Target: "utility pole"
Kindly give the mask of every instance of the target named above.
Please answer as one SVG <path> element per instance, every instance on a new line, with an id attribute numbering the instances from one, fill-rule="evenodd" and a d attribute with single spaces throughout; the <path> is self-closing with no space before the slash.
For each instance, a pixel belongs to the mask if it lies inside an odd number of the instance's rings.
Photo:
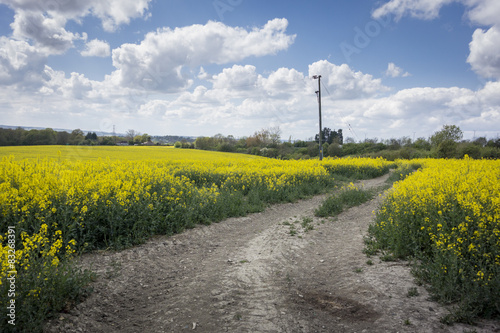
<path id="1" fill-rule="evenodd" d="M 318 79 L 318 91 L 316 91 L 317 97 L 318 97 L 319 109 L 319 160 L 321 161 L 323 158 L 322 138 L 322 131 L 321 102 L 321 75 L 315 75 L 311 78 L 316 79 Z"/>

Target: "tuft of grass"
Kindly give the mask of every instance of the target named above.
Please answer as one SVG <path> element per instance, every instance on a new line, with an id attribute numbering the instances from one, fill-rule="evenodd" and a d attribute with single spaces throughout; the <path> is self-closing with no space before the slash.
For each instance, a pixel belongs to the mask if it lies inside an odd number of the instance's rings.
<path id="1" fill-rule="evenodd" d="M 397 259 L 398 258 L 393 255 L 393 254 L 388 253 L 383 255 L 380 258 L 381 261 L 385 262 L 396 261 Z"/>
<path id="2" fill-rule="evenodd" d="M 324 201 L 318 209 L 316 209 L 315 214 L 316 216 L 321 217 L 335 216 L 341 213 L 344 209 L 352 207 L 357 206 L 370 200 L 375 196 L 375 190 L 368 190 L 354 186 L 351 182 L 349 185 L 342 188 L 338 194 L 331 196 Z"/>
<path id="3" fill-rule="evenodd" d="M 282 225 L 289 226 L 289 232 L 291 236 L 295 236 L 300 230 L 298 229 L 302 228 L 300 229 L 305 233 L 306 233 L 311 230 L 314 230 L 313 219 L 314 218 L 308 217 L 302 217 L 301 221 L 297 219 L 290 222 L 288 221 L 283 222 Z M 303 238 L 299 234 L 298 238 Z"/>
<path id="4" fill-rule="evenodd" d="M 419 296 L 419 293 L 417 288 L 416 287 L 412 287 L 410 288 L 409 288 L 407 293 L 407 297 L 412 297 Z"/>
<path id="5" fill-rule="evenodd" d="M 307 232 L 314 229 L 314 226 L 312 225 L 313 219 L 309 217 L 303 217 L 302 220 L 301 225 L 305 233 L 306 232 Z"/>
<path id="6" fill-rule="evenodd" d="M 453 325 L 454 322 L 456 322 L 456 319 L 454 315 L 452 314 L 447 314 L 439 319 L 439 320 L 442 324 L 449 325 L 447 326 Z"/>

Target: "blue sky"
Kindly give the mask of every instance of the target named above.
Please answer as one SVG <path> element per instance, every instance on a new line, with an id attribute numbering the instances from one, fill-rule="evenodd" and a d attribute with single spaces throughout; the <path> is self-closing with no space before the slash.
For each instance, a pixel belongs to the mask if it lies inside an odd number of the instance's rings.
<path id="1" fill-rule="evenodd" d="M 500 3 L 496 0 L 363 0 L 349 1 L 179 0 L 171 1 L 149 0 L 0 0 L 0 124 L 105 131 L 125 132 L 130 129 L 153 135 L 214 135 L 219 133 L 241 137 L 250 135 L 261 128 L 279 126 L 283 138 L 306 139 L 314 136 L 318 127 L 316 90 L 318 82 L 310 77 L 322 74 L 323 125 L 335 129 L 342 128 L 346 136 L 359 140 L 370 138 L 428 137 L 446 124 L 459 125 L 467 139 L 479 136 L 495 138 L 500 130 Z"/>

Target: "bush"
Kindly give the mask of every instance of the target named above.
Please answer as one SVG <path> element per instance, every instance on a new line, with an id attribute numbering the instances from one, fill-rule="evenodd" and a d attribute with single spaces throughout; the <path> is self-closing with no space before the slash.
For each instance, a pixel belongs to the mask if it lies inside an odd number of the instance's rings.
<path id="1" fill-rule="evenodd" d="M 332 144 L 328 146 L 328 151 L 327 149 L 328 156 L 333 157 L 338 157 L 342 156 L 342 148 L 339 144 L 335 143 L 332 143 Z"/>
<path id="2" fill-rule="evenodd" d="M 450 140 L 445 140 L 438 145 L 437 154 L 439 158 L 453 158 L 457 156 L 457 148 L 458 144 L 454 141 Z"/>
<path id="3" fill-rule="evenodd" d="M 234 145 L 226 142 L 222 144 L 217 147 L 217 150 L 223 152 L 234 152 L 236 149 Z"/>
<path id="4" fill-rule="evenodd" d="M 475 144 L 471 143 L 467 143 L 459 145 L 458 150 L 458 158 L 462 158 L 466 155 L 467 155 L 472 158 L 476 159 L 480 159 L 481 157 L 481 147 Z"/>
<path id="5" fill-rule="evenodd" d="M 500 150 L 499 148 L 491 147 L 484 147 L 481 152 L 481 156 L 482 158 L 493 159 L 499 159 L 500 157 Z"/>
<path id="6" fill-rule="evenodd" d="M 316 157 L 319 156 L 319 144 L 317 143 L 312 142 L 308 144 L 307 150 L 307 154 L 312 157 Z"/>

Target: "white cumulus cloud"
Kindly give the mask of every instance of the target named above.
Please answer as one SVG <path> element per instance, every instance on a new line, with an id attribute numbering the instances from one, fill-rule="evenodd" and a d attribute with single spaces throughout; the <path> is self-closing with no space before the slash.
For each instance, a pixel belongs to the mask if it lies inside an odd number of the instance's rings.
<path id="1" fill-rule="evenodd" d="M 45 54 L 41 53 L 33 46 L 24 41 L 16 41 L 3 36 L 0 36 L 0 85 L 11 85 L 23 82 L 24 89 L 27 89 L 31 86 L 39 86 L 41 79 L 41 74 L 44 68 L 46 60 Z"/>
<path id="2" fill-rule="evenodd" d="M 475 72 L 485 78 L 500 78 L 500 1 L 496 0 L 391 0 L 374 10 L 372 14 L 373 18 L 379 18 L 390 14 L 394 14 L 397 21 L 406 15 L 422 19 L 433 19 L 439 16 L 439 12 L 442 7 L 451 3 L 456 2 L 462 3 L 465 7 L 465 16 L 474 24 L 485 26 L 490 26 L 489 30 L 478 29 L 474 32 L 470 46 L 470 53 L 467 61 Z"/>
<path id="3" fill-rule="evenodd" d="M 385 73 L 385 75 L 393 78 L 402 76 L 403 77 L 407 77 L 411 75 L 410 73 L 406 72 L 401 68 L 397 66 L 393 63 L 392 62 L 388 64 L 388 67 Z"/>
<path id="4" fill-rule="evenodd" d="M 105 1 L 99 0 L 92 1 L 91 13 L 101 19 L 103 27 L 106 31 L 113 31 L 120 25 L 129 23 L 131 19 L 136 18 L 144 17 L 148 9 L 151 0 L 109 0 Z"/>
<path id="5" fill-rule="evenodd" d="M 246 90 L 252 90 L 258 86 L 261 79 L 260 75 L 256 74 L 256 67 L 251 65 L 239 66 L 241 65 L 233 65 L 233 68 L 225 68 L 220 74 L 214 75 L 212 79 L 214 89 L 225 89 L 237 91 Z"/>
<path id="6" fill-rule="evenodd" d="M 83 18 L 89 15 L 97 17 L 101 20 L 103 28 L 108 32 L 112 32 L 120 25 L 129 23 L 131 19 L 146 16 L 150 0 L 81 0 L 65 1 L 43 0 L 0 0 L 0 4 L 4 4 L 15 10 L 14 21 L 11 25 L 14 37 L 19 39 L 32 40 L 37 47 L 49 54 L 59 54 L 63 53 L 73 46 L 73 41 L 79 39 L 85 39 L 85 33 L 81 36 L 66 30 L 66 24 L 70 19 L 78 22 Z"/>
<path id="7" fill-rule="evenodd" d="M 109 44 L 107 42 L 96 39 L 95 39 L 86 43 L 86 49 L 81 52 L 81 55 L 84 56 L 88 57 L 93 56 L 102 57 L 106 57 L 110 56 L 111 53 Z"/>
<path id="8" fill-rule="evenodd" d="M 300 72 L 295 69 L 283 68 L 279 68 L 279 69 L 271 73 L 266 80 L 264 80 L 263 84 L 266 91 L 269 96 L 281 96 L 285 98 L 289 98 L 293 96 L 297 96 L 298 93 L 302 93 L 307 90 L 307 82 L 304 74 Z"/>
<path id="9" fill-rule="evenodd" d="M 285 34 L 288 23 L 287 19 L 273 19 L 261 28 L 255 28 L 249 31 L 239 27 L 231 27 L 219 22 L 210 21 L 204 25 L 197 24 L 176 29 L 164 28 L 147 34 L 139 44 L 125 44 L 112 51 L 112 58 L 122 85 L 147 89 L 147 90 L 176 91 L 188 87 L 192 81 L 183 70 L 187 67 L 193 67 L 205 64 L 222 64 L 239 61 L 248 57 L 270 55 L 286 49 L 293 43 L 295 36 Z"/>
<path id="10" fill-rule="evenodd" d="M 331 63 L 326 60 L 322 60 L 309 65 L 309 77 L 316 75 L 322 75 L 322 81 L 328 88 L 328 90 L 335 99 L 350 99 L 375 96 L 383 92 L 387 92 L 390 89 L 381 83 L 381 79 L 375 79 L 372 75 L 352 70 L 347 64 L 337 65 Z"/>
<path id="11" fill-rule="evenodd" d="M 483 77 L 500 79 L 500 30 L 496 25 L 486 31 L 478 29 L 473 33 L 472 40 L 469 45 L 470 51 L 467 61 L 471 66 L 473 70 Z"/>
<path id="12" fill-rule="evenodd" d="M 40 49 L 48 54 L 61 54 L 73 46 L 73 40 L 80 38 L 79 34 L 74 34 L 65 30 L 66 19 L 60 16 L 54 17 L 47 17 L 41 12 L 34 12 L 18 11 L 14 17 L 14 21 L 11 25 L 13 32 L 13 36 L 18 39 L 27 40 L 33 40 L 35 45 Z"/>
<path id="13" fill-rule="evenodd" d="M 496 0 L 462 0 L 463 3 L 468 7 L 468 11 L 465 13 L 471 22 L 481 25 L 486 25 L 490 26 L 495 25 L 500 25 L 500 2 Z"/>
<path id="14" fill-rule="evenodd" d="M 375 10 L 372 14 L 374 18 L 379 18 L 393 13 L 398 21 L 404 16 L 409 15 L 421 19 L 433 19 L 437 17 L 442 6 L 452 3 L 457 0 L 391 0 Z"/>
<path id="15" fill-rule="evenodd" d="M 483 131 L 495 131 L 495 124 L 500 123 L 500 108 L 498 104 L 499 98 L 493 91 L 500 88 L 498 82 L 491 82 L 479 91 L 473 91 L 469 89 L 455 87 L 447 88 L 432 88 L 428 87 L 404 89 L 390 96 L 378 99 L 372 101 L 372 105 L 366 108 L 362 114 L 363 119 L 368 119 L 372 122 L 380 122 L 385 121 L 397 125 L 390 130 L 395 130 L 399 133 L 412 132 L 432 134 L 444 124 L 456 124 L 464 130 L 475 130 L 469 125 L 473 124 L 480 124 Z M 381 128 L 380 132 L 390 133 L 387 128 Z"/>

